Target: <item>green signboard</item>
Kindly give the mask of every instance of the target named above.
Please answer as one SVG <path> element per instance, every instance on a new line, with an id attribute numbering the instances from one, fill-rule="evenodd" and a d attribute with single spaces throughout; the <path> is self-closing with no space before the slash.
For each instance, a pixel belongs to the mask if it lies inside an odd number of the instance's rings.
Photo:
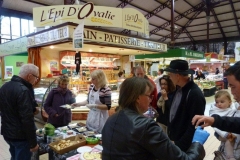
<path id="1" fill-rule="evenodd" d="M 204 58 L 204 54 L 205 53 L 196 51 L 181 49 L 171 49 L 166 52 L 164 53 L 149 54 L 141 55 L 135 55 L 135 59 L 142 59 L 149 58 L 147 59 L 158 58 L 163 58 L 178 57 L 182 57 L 198 59 L 202 59 Z"/>

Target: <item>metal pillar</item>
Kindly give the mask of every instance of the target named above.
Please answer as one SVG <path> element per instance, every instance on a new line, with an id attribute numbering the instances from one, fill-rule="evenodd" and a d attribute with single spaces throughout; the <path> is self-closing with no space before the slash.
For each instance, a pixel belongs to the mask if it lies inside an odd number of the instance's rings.
<path id="1" fill-rule="evenodd" d="M 175 30 L 174 21 L 174 0 L 171 0 L 171 44 L 174 45 L 174 40 L 175 42 L 174 35 L 174 28 Z"/>

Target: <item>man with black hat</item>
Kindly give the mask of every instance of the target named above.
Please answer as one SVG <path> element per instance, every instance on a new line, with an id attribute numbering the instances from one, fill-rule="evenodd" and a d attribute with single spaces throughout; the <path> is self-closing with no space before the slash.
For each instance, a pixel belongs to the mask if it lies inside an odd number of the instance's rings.
<path id="1" fill-rule="evenodd" d="M 202 92 L 198 86 L 190 79 L 189 74 L 194 74 L 193 70 L 189 69 L 188 62 L 184 60 L 176 59 L 178 60 L 172 60 L 169 67 L 165 69 L 168 73 L 172 81 L 177 88 L 175 96 L 174 96 L 170 111 L 169 119 L 168 134 L 169 137 L 181 150 L 186 151 L 190 147 L 195 130 L 195 128 L 192 124 L 191 121 L 194 115 L 203 115 L 204 113 L 206 102 L 205 98 Z"/>

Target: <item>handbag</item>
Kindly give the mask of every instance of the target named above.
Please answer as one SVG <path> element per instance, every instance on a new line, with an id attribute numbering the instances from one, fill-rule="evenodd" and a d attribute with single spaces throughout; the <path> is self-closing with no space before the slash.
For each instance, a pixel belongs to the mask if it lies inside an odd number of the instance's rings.
<path id="1" fill-rule="evenodd" d="M 220 151 L 214 151 L 214 154 L 215 156 L 213 160 L 226 160 L 227 159 L 224 154 Z"/>

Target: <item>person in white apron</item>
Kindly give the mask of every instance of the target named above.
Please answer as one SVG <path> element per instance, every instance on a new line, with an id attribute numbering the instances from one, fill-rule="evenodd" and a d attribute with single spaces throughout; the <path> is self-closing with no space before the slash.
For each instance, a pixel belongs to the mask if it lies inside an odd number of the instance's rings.
<path id="1" fill-rule="evenodd" d="M 108 111 L 111 107 L 111 90 L 107 85 L 107 81 L 106 76 L 102 70 L 94 70 L 91 74 L 91 80 L 92 84 L 90 87 L 88 95 L 88 99 L 85 101 L 72 104 L 73 107 L 86 105 L 90 110 L 87 118 L 86 125 L 89 131 L 90 130 L 99 133 L 101 133 L 103 127 L 105 123 L 109 116 Z"/>

